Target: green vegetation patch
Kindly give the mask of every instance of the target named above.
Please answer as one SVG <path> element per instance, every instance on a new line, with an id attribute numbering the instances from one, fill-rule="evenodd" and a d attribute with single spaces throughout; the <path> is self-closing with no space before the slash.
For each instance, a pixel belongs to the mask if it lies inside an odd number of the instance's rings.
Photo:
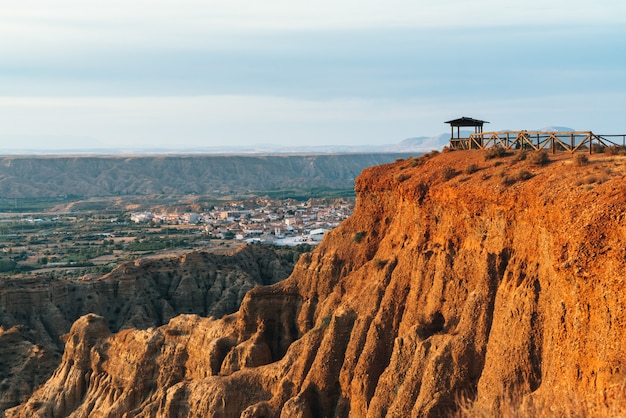
<path id="1" fill-rule="evenodd" d="M 366 232 L 364 231 L 359 231 L 355 233 L 353 237 L 354 242 L 359 243 L 361 242 L 366 235 Z"/>
<path id="2" fill-rule="evenodd" d="M 17 264 L 14 260 L 4 258 L 0 258 L 0 272 L 12 272 L 16 268 Z"/>
<path id="3" fill-rule="evenodd" d="M 176 248 L 185 247 L 189 244 L 187 239 L 157 239 L 151 239 L 137 240 L 128 244 L 126 247 L 126 250 L 136 252 L 152 251 L 163 250 L 169 248 Z"/>
<path id="4" fill-rule="evenodd" d="M 308 199 L 321 198 L 344 198 L 355 197 L 356 195 L 353 188 L 344 188 L 338 189 L 317 187 L 319 188 L 305 189 L 284 189 L 254 192 L 255 194 L 265 196 L 271 199 L 292 199 L 298 201 L 307 201 Z"/>
<path id="5" fill-rule="evenodd" d="M 59 204 L 66 204 L 74 201 L 78 201 L 79 199 L 75 197 L 70 198 L 68 197 L 44 198 L 16 198 L 0 197 L 0 212 L 11 213 L 36 212 L 43 212 L 48 210 Z"/>

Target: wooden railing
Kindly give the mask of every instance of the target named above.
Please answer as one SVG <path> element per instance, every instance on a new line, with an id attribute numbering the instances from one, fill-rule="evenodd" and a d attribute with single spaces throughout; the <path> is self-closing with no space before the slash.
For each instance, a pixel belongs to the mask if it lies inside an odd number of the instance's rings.
<path id="1" fill-rule="evenodd" d="M 539 150 L 548 149 L 553 152 L 564 151 L 572 153 L 582 151 L 594 152 L 594 147 L 626 146 L 626 134 L 618 135 L 597 135 L 590 131 L 562 132 L 518 131 L 503 131 L 499 132 L 483 132 L 470 134 L 469 138 L 451 138 L 450 147 L 457 149 L 483 149 L 495 146 L 503 146 L 506 150 L 525 149 Z"/>

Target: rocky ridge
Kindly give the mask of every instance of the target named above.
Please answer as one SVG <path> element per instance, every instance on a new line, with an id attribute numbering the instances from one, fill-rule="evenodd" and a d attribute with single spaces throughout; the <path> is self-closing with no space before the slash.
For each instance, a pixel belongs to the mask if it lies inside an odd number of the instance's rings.
<path id="1" fill-rule="evenodd" d="M 71 327 L 61 365 L 28 402 L 6 413 L 11 417 L 51 416 L 94 417 L 132 416 L 155 417 L 194 416 L 236 417 L 407 416 L 438 417 L 458 412 L 461 397 L 494 415 L 505 412 L 506 400 L 516 396 L 520 404 L 544 405 L 553 415 L 564 415 L 562 399 L 578 399 L 577 406 L 593 404 L 607 408 L 624 407 L 626 314 L 623 293 L 626 267 L 626 160 L 622 157 L 591 156 L 589 163 L 562 154 L 544 166 L 513 156 L 485 160 L 482 151 L 456 151 L 366 169 L 356 182 L 357 204 L 353 216 L 330 233 L 315 251 L 302 257 L 288 280 L 248 291 L 238 312 L 220 319 L 181 314 L 159 328 L 111 332 L 104 318 L 94 315 L 83 316 Z"/>
<path id="2" fill-rule="evenodd" d="M 200 252 L 191 252 L 180 257 L 149 259 L 140 259 L 134 262 L 121 265 L 102 278 L 73 280 L 52 278 L 0 279 L 0 411 L 27 399 L 35 388 L 47 380 L 60 362 L 64 346 L 61 337 L 69 331 L 73 322 L 83 315 L 93 313 L 100 315 L 107 329 L 115 332 L 131 328 L 145 329 L 166 324 L 176 315 L 189 313 L 220 318 L 237 310 L 246 292 L 255 286 L 275 283 L 287 277 L 293 268 L 293 258 L 282 257 L 268 246 L 249 245 L 229 255 Z"/>
<path id="3" fill-rule="evenodd" d="M 299 189 L 325 188 L 338 189 L 352 188 L 356 177 L 364 168 L 393 161 L 399 157 L 407 157 L 411 153 L 370 153 L 366 154 L 270 155 L 126 156 L 10 156 L 0 157 L 0 196 L 7 198 L 75 196 L 115 196 L 134 195 L 207 194 L 259 191 L 294 188 Z"/>

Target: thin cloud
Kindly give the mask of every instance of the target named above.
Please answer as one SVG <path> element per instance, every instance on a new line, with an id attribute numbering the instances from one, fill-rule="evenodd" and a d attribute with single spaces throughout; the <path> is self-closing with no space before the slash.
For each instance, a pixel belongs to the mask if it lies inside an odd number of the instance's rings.
<path id="1" fill-rule="evenodd" d="M 438 2 L 357 0 L 308 2 L 301 1 L 113 0 L 102 2 L 80 0 L 6 0 L 0 6 L 0 37 L 11 42 L 0 43 L 0 90 L 0 138 L 45 136 L 88 138 L 111 144 L 200 144 L 218 140 L 239 143 L 271 142 L 364 143 L 397 142 L 407 137 L 437 134 L 447 129 L 441 122 L 461 115 L 484 118 L 505 129 L 520 123 L 525 128 L 574 122 L 594 130 L 618 130 L 625 104 L 615 98 L 626 95 L 625 46 L 626 3 L 605 0 L 520 2 L 488 0 L 474 2 L 445 0 Z"/>
<path id="2" fill-rule="evenodd" d="M 52 2 L 41 0 L 5 0 L 0 7 L 0 18 L 4 21 L 15 21 L 41 23 L 61 22 L 68 25 L 78 22 L 93 24 L 103 22 L 139 32 L 170 28 L 170 32 L 198 32 L 256 30 L 297 30 L 385 28 L 412 27 L 484 27 L 554 23 L 559 21 L 571 24 L 616 24 L 626 22 L 626 4 L 612 0 L 553 0 L 549 2 L 542 0 L 517 1 L 483 0 L 469 2 L 462 0 L 423 1 L 391 0 L 384 2 L 377 0 L 321 0 L 313 2 L 286 0 L 274 0 L 262 2 L 250 0 L 111 0 L 107 1 L 63 0 Z"/>

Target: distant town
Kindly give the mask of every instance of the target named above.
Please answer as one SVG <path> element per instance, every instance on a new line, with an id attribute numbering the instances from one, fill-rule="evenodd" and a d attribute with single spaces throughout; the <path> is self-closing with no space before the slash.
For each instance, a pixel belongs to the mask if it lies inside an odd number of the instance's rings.
<path id="1" fill-rule="evenodd" d="M 188 210 L 180 210 L 181 205 L 173 205 L 169 208 L 158 205 L 148 210 L 145 206 L 136 210 L 75 209 L 61 212 L 23 213 L 0 213 L 0 273 L 17 277 L 46 274 L 57 276 L 79 277 L 96 276 L 109 272 L 119 263 L 142 257 L 177 255 L 191 250 L 230 251 L 242 245 L 256 243 L 296 249 L 300 253 L 320 242 L 327 231 L 336 227 L 353 212 L 355 198 L 323 198 L 307 200 L 256 198 L 210 205 L 183 205 Z"/>
<path id="2" fill-rule="evenodd" d="M 296 245 L 302 243 L 316 244 L 321 241 L 325 232 L 337 226 L 353 212 L 354 199 L 339 199 L 328 205 L 310 200 L 306 202 L 289 201 L 277 201 L 266 199 L 257 199 L 253 208 L 250 204 L 232 203 L 202 213 L 190 212 L 181 214 L 164 212 L 156 213 L 148 211 L 130 213 L 130 220 L 137 224 L 174 225 L 197 225 L 200 232 L 212 239 L 231 239 L 280 245 Z"/>

